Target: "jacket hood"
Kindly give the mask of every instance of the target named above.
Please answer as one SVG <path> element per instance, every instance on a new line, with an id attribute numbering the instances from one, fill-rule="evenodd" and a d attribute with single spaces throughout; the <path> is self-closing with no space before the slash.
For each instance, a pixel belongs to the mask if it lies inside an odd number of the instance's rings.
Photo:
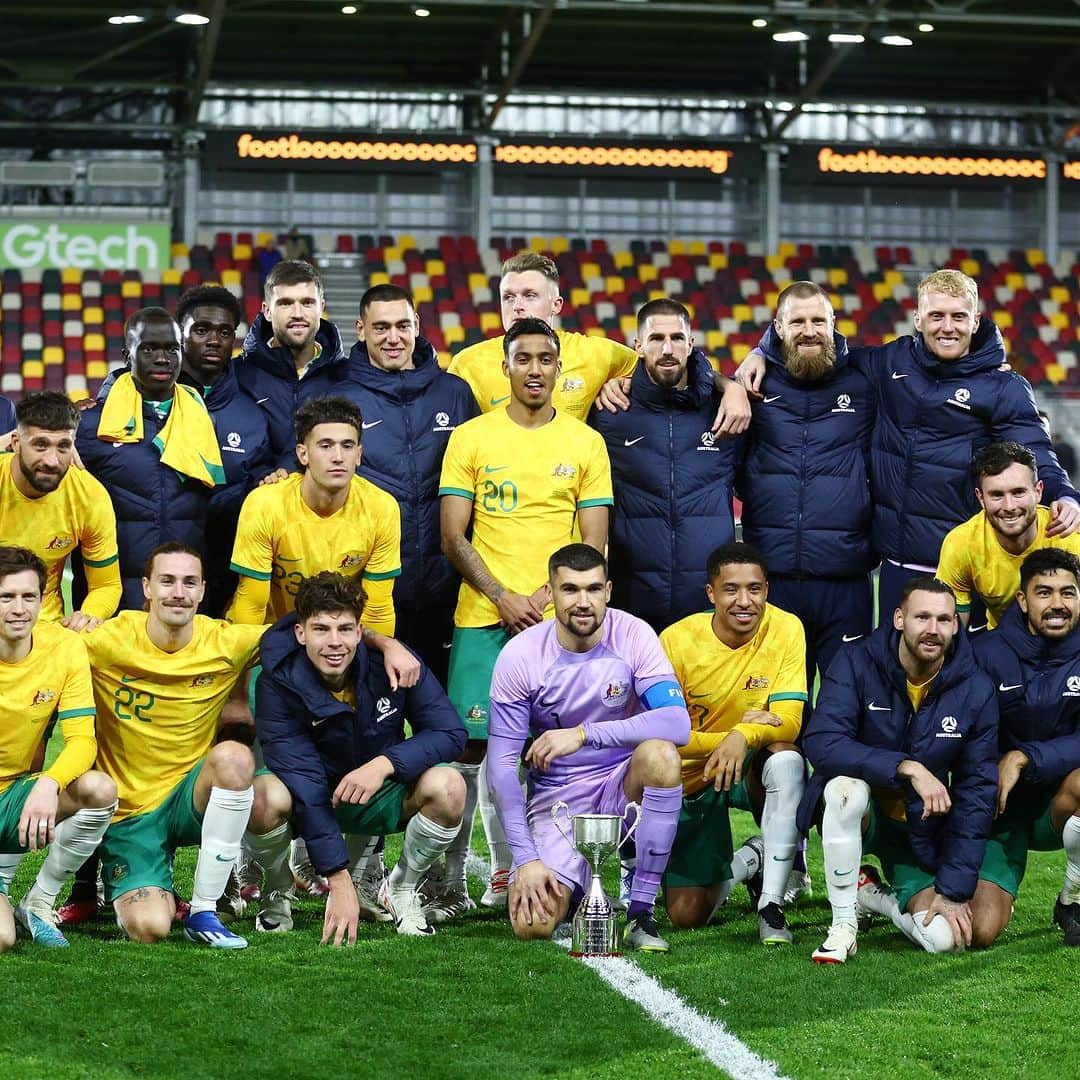
<path id="1" fill-rule="evenodd" d="M 277 377 L 296 379 L 295 365 L 290 351 L 283 346 L 271 347 L 269 343 L 273 335 L 271 322 L 260 312 L 253 321 L 243 344 L 243 358 Z M 321 355 L 311 364 L 311 372 L 342 362 L 346 359 L 339 330 L 336 325 L 321 318 L 315 339 L 322 348 Z"/>
<path id="2" fill-rule="evenodd" d="M 418 335 L 412 356 L 414 368 L 395 372 L 388 372 L 371 363 L 366 343 L 358 342 L 352 347 L 348 357 L 348 379 L 381 396 L 400 401 L 404 401 L 422 394 L 441 373 L 434 347 L 424 338 Z"/>
<path id="3" fill-rule="evenodd" d="M 1080 656 L 1080 625 L 1062 639 L 1052 640 L 1037 634 L 1030 633 L 1026 617 L 1015 601 L 1007 610 L 995 630 L 989 633 L 1000 636 L 1023 662 L 1047 662 L 1053 664 L 1070 663 Z"/>
<path id="4" fill-rule="evenodd" d="M 653 382 L 646 372 L 644 362 L 639 361 L 632 376 L 631 396 L 634 401 L 654 410 L 661 411 L 671 408 L 685 410 L 696 409 L 712 399 L 714 388 L 713 372 L 706 355 L 700 348 L 694 348 L 689 356 L 687 370 L 688 379 L 686 388 L 677 390 L 662 387 Z"/>
<path id="5" fill-rule="evenodd" d="M 770 322 L 762 336 L 758 346 L 765 356 L 768 366 L 767 370 L 770 375 L 779 375 L 787 381 L 808 387 L 824 384 L 848 366 L 850 358 L 846 338 L 834 329 L 833 340 L 836 352 L 836 359 L 833 369 L 822 378 L 815 380 L 798 379 L 790 374 L 783 359 L 781 347 L 781 340 L 775 329 L 774 324 Z"/>
<path id="6" fill-rule="evenodd" d="M 968 354 L 954 361 L 940 361 L 929 349 L 922 334 L 915 335 L 913 339 L 913 355 L 921 367 L 934 377 L 959 378 L 997 369 L 1007 359 L 1000 331 L 991 319 L 985 316 L 980 321 L 979 328 L 973 336 Z"/>

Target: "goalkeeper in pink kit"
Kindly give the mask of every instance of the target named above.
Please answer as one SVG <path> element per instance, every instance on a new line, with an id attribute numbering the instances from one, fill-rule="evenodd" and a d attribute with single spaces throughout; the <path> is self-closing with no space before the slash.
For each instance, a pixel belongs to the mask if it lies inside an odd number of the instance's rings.
<path id="1" fill-rule="evenodd" d="M 690 720 L 679 684 L 653 630 L 640 619 L 606 606 L 612 590 L 603 556 L 589 545 L 572 544 L 557 550 L 548 563 L 555 619 L 526 629 L 508 642 L 497 659 L 492 678 L 488 753 L 490 786 L 514 860 L 508 909 L 516 936 L 548 939 L 566 916 L 574 895 L 588 885 L 589 867 L 553 823 L 550 810 L 560 800 L 568 804 L 570 814 L 597 813 L 623 815 L 628 802 L 640 803 L 640 823 L 636 832 L 637 860 L 623 943 L 628 948 L 665 953 L 669 947 L 656 926 L 653 907 L 677 827 L 682 800 L 680 760 L 676 747 L 690 739 Z M 518 779 L 518 759 L 529 735 L 535 738 L 524 760 L 528 767 L 527 800 Z"/>

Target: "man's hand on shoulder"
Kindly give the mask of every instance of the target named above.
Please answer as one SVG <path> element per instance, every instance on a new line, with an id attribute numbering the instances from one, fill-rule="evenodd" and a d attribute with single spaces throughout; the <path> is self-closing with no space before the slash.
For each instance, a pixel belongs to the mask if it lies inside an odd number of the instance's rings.
<path id="1" fill-rule="evenodd" d="M 1073 534 L 1080 528 L 1080 505 L 1073 498 L 1064 498 L 1053 501 L 1050 508 L 1052 516 L 1046 531 L 1046 536 L 1063 538 Z"/>
<path id="2" fill-rule="evenodd" d="M 766 361 L 763 353 L 756 346 L 739 365 L 734 374 L 734 380 L 741 384 L 752 397 L 761 398 L 760 389 L 766 370 Z"/>
<path id="3" fill-rule="evenodd" d="M 283 468 L 279 467 L 262 478 L 258 484 L 259 487 L 272 485 L 286 479 L 291 475 L 289 471 Z"/>
<path id="4" fill-rule="evenodd" d="M 94 616 L 88 615 L 80 611 L 76 611 L 60 620 L 61 625 L 77 633 L 87 632 L 91 631 L 102 624 L 103 620 Z"/>
<path id="5" fill-rule="evenodd" d="M 612 413 L 629 410 L 630 404 L 630 397 L 631 379 L 627 377 L 616 377 L 605 382 L 598 393 L 594 403 L 601 408 Z"/>
<path id="6" fill-rule="evenodd" d="M 749 426 L 752 413 L 747 390 L 738 382 L 730 379 L 725 381 L 721 401 L 712 426 L 713 433 L 721 437 L 734 437 L 746 431 Z"/>

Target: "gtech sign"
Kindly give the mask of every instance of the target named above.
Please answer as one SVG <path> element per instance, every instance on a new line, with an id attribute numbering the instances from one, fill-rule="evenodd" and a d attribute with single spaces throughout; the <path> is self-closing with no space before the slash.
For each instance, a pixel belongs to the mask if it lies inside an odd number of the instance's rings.
<path id="1" fill-rule="evenodd" d="M 48 222 L 40 221 L 0 222 L 0 267 L 17 269 L 52 268 L 161 270 L 170 266 L 170 228 L 163 224 L 92 224 L 68 220 Z"/>

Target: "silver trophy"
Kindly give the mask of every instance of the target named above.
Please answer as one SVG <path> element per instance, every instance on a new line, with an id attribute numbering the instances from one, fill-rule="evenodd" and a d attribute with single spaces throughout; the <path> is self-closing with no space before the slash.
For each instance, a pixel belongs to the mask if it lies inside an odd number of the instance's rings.
<path id="1" fill-rule="evenodd" d="M 623 816 L 604 814 L 571 814 L 567 803 L 559 801 L 551 809 L 552 821 L 566 841 L 590 863 L 591 881 L 587 892 L 573 918 L 571 956 L 619 956 L 616 926 L 616 913 L 602 886 L 600 871 L 603 863 L 620 848 L 620 833 L 630 809 L 637 811 L 634 823 L 627 831 L 623 842 L 630 839 L 640 821 L 640 806 L 636 803 L 628 803 Z M 559 823 L 558 816 L 562 811 L 571 823 L 573 834 L 572 841 Z"/>

